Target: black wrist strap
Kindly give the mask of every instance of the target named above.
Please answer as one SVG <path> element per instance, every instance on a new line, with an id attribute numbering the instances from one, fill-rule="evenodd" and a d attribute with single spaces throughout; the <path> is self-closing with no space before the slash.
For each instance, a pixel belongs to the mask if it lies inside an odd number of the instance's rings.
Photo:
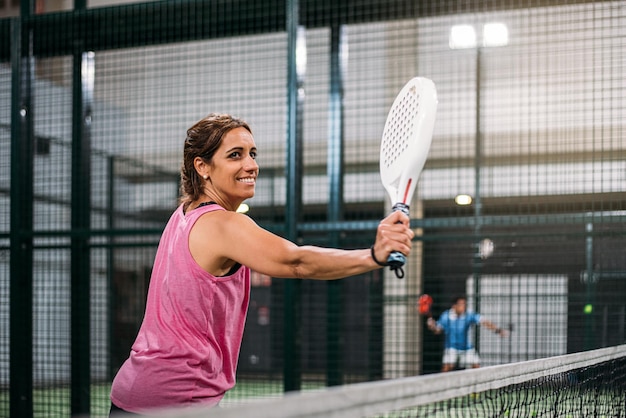
<path id="1" fill-rule="evenodd" d="M 374 247 L 374 245 L 373 244 L 370 248 L 371 256 L 372 258 L 375 262 L 377 264 L 380 266 L 385 267 L 389 265 L 389 264 L 385 262 L 385 263 L 380 262 L 375 256 Z"/>

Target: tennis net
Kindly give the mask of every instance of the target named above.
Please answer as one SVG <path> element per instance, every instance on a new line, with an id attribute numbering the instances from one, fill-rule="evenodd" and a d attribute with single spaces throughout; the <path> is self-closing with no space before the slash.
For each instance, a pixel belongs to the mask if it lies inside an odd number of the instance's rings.
<path id="1" fill-rule="evenodd" d="M 542 359 L 477 369 L 355 384 L 315 391 L 286 395 L 282 398 L 211 409 L 191 409 L 163 412 L 152 416 L 172 418 L 231 418 L 253 417 L 257 418 L 368 417 L 542 417 L 626 417 L 626 345 Z"/>

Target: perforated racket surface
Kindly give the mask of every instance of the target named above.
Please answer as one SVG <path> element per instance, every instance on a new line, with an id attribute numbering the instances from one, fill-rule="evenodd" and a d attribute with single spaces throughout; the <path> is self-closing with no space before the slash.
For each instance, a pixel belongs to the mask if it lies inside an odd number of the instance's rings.
<path id="1" fill-rule="evenodd" d="M 435 85 L 432 80 L 422 77 L 415 77 L 405 84 L 395 99 L 389 111 L 383 132 L 380 151 L 380 168 L 381 180 L 390 198 L 394 210 L 401 210 L 408 215 L 410 203 L 430 148 L 438 102 Z M 406 263 L 406 257 L 398 252 L 393 252 L 386 261 L 400 279 L 405 275 L 402 266 Z"/>

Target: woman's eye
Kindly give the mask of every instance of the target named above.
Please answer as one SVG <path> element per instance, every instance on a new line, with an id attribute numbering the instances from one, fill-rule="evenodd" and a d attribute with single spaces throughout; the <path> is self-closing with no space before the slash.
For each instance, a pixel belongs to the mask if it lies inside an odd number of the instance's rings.
<path id="1" fill-rule="evenodd" d="M 231 158 L 237 158 L 241 156 L 240 152 L 235 152 L 237 151 L 233 152 L 230 155 Z"/>
<path id="2" fill-rule="evenodd" d="M 250 151 L 250 154 L 251 158 L 256 159 L 257 157 L 257 152 L 252 151 L 251 153 Z"/>

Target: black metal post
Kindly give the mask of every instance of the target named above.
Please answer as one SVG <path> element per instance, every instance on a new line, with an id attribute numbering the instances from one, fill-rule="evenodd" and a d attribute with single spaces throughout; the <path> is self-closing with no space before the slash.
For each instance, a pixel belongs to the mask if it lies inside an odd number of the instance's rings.
<path id="1" fill-rule="evenodd" d="M 344 131 L 343 92 L 343 76 L 344 72 L 342 52 L 344 48 L 345 34 L 343 26 L 339 25 L 332 25 L 331 32 L 329 129 L 327 160 L 327 166 L 329 190 L 329 202 L 327 212 L 328 222 L 339 222 L 343 220 L 343 188 L 344 166 Z M 327 298 L 327 386 L 341 385 L 343 381 L 343 351 L 342 328 L 343 324 L 342 305 L 343 281 L 328 281 Z M 341 246 L 340 231 L 334 230 L 329 232 L 329 244 L 332 248 Z"/>
<path id="2" fill-rule="evenodd" d="M 108 360 L 109 364 L 108 369 L 111 382 L 114 377 L 118 364 L 112 364 L 111 360 L 113 357 L 115 342 L 115 333 L 117 325 L 115 321 L 115 308 L 116 310 L 114 281 L 115 271 L 115 239 L 113 234 L 106 238 L 108 242 L 107 253 L 107 270 L 108 306 L 108 331 L 109 351 Z M 107 194 L 108 198 L 107 205 L 107 230 L 112 231 L 116 228 L 115 217 L 115 156 L 109 156 L 107 160 L 107 172 L 108 176 L 107 187 Z"/>
<path id="3" fill-rule="evenodd" d="M 73 233 L 71 241 L 71 387 L 71 414 L 89 414 L 90 408 L 90 257 L 89 237 L 91 202 L 91 131 L 94 78 L 94 52 L 82 52 L 79 47 L 74 55 L 73 76 L 72 160 L 71 201 L 71 225 Z"/>
<path id="4" fill-rule="evenodd" d="M 34 60 L 32 54 L 32 38 L 30 30 L 23 28 L 20 18 L 11 19 L 11 59 L 12 75 L 11 108 L 11 170 L 10 203 L 10 374 L 10 416 L 15 417 L 29 418 L 33 416 L 33 251 L 33 177 L 34 131 L 33 100 Z M 27 8 L 26 15 L 30 14 Z"/>
<path id="5" fill-rule="evenodd" d="M 585 227 L 587 235 L 585 242 L 585 263 L 586 267 L 583 276 L 585 279 L 585 304 L 583 308 L 584 318 L 584 349 L 589 350 L 597 348 L 595 334 L 595 322 L 594 318 L 595 314 L 595 293 L 596 281 L 600 278 L 594 273 L 593 256 L 593 222 L 588 222 Z"/>
<path id="6" fill-rule="evenodd" d="M 298 74 L 297 57 L 297 51 L 299 32 L 299 0 L 286 0 L 286 28 L 288 40 L 288 62 L 287 109 L 288 113 L 287 124 L 287 167 L 286 226 L 286 237 L 292 241 L 296 242 L 298 238 L 298 222 L 300 218 L 302 199 L 302 120 L 303 88 L 303 74 Z M 287 279 L 284 284 L 284 392 L 301 390 L 301 338 L 300 333 L 301 281 L 294 279 Z"/>
<path id="7" fill-rule="evenodd" d="M 480 247 L 481 243 L 482 209 L 481 170 L 482 168 L 483 146 L 481 124 L 481 61 L 482 51 L 480 45 L 476 49 L 476 54 L 475 95 L 476 99 L 475 106 L 475 151 L 474 162 L 475 180 L 474 203 L 474 236 L 475 234 L 473 257 L 473 281 L 475 304 L 475 311 L 480 312 L 481 307 L 480 282 L 481 278 L 482 262 Z M 475 327 L 475 346 L 476 350 L 480 350 L 480 327 Z"/>

